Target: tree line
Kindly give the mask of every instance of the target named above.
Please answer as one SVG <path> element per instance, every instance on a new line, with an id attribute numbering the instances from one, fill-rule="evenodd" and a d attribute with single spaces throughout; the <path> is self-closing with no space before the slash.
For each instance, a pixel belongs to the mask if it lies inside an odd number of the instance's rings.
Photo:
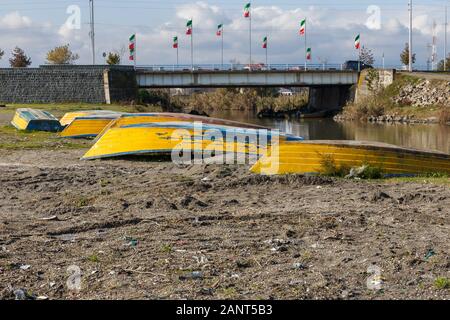
<path id="1" fill-rule="evenodd" d="M 71 51 L 69 43 L 65 45 L 58 46 L 48 52 L 46 56 L 46 64 L 63 65 L 73 64 L 79 59 L 79 55 Z M 23 49 L 16 47 L 11 53 L 11 57 L 9 61 L 11 68 L 24 68 L 30 66 L 32 63 L 31 58 L 26 55 Z M 103 55 L 105 56 L 107 65 L 119 65 L 121 62 L 121 58 L 125 52 L 123 48 L 120 50 L 116 50 Z M 363 46 L 359 56 L 360 61 L 368 65 L 373 65 L 375 62 L 374 56 L 371 50 Z M 400 55 L 400 61 L 405 66 L 409 64 L 409 45 L 406 43 L 404 48 Z M 446 70 L 444 70 L 444 60 L 441 60 L 438 64 L 438 71 L 450 71 L 450 53 L 446 58 Z M 0 47 L 0 61 L 3 57 L 5 53 Z M 412 62 L 416 63 L 416 55 L 415 52 L 412 56 Z"/>
<path id="2" fill-rule="evenodd" d="M 71 51 L 69 43 L 65 45 L 58 46 L 49 51 L 46 55 L 46 63 L 56 65 L 68 65 L 73 64 L 79 59 L 79 55 Z M 12 68 L 24 68 L 29 67 L 32 63 L 31 57 L 27 56 L 23 49 L 16 47 L 12 51 L 9 63 Z M 107 65 L 118 65 L 121 63 L 121 59 L 122 53 L 118 51 L 112 51 L 105 55 Z M 0 61 L 5 54 L 5 53 L 0 47 Z"/>

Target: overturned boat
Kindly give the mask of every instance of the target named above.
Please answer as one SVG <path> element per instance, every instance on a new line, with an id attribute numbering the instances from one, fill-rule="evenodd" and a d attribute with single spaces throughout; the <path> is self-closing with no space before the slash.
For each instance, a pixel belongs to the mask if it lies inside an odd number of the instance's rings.
<path id="1" fill-rule="evenodd" d="M 331 164 L 343 168 L 352 168 L 366 165 L 378 168 L 383 174 L 392 175 L 411 175 L 431 173 L 436 172 L 450 174 L 450 155 L 443 153 L 414 150 L 381 143 L 353 141 L 302 141 L 300 142 L 288 142 L 279 144 L 277 148 L 272 148 L 256 162 L 251 171 L 255 173 L 270 175 L 283 174 L 316 174 L 324 172 L 324 165 Z"/>
<path id="2" fill-rule="evenodd" d="M 28 108 L 18 108 L 11 123 L 15 127 L 20 130 L 37 131 L 59 132 L 62 128 L 58 119 L 48 112 L 47 111 Z"/>
<path id="3" fill-rule="evenodd" d="M 215 124 L 207 124 L 196 122 L 178 122 L 160 122 L 132 124 L 117 126 L 112 126 L 99 137 L 94 145 L 82 158 L 86 160 L 130 155 L 165 153 L 169 154 L 180 151 L 196 154 L 222 154 L 227 153 L 248 154 L 260 156 L 264 153 L 268 145 L 272 144 L 275 139 L 294 141 L 299 141 L 303 138 L 289 135 L 280 135 L 276 132 L 264 129 L 258 129 L 226 126 Z"/>
<path id="4" fill-rule="evenodd" d="M 96 115 L 77 117 L 72 120 L 64 129 L 59 136 L 66 138 L 94 138 L 107 126 L 114 120 L 121 116 L 119 113 L 114 113 L 112 114 Z"/>
<path id="5" fill-rule="evenodd" d="M 80 111 L 70 112 L 66 113 L 60 120 L 60 124 L 63 126 L 67 126 L 71 124 L 76 118 L 84 117 L 97 116 L 108 116 L 115 115 L 119 116 L 123 113 L 109 110 L 83 110 L 85 111 Z"/>
<path id="6" fill-rule="evenodd" d="M 122 114 L 120 117 L 113 121 L 108 125 L 99 133 L 98 138 L 102 136 L 105 132 L 111 128 L 120 127 L 128 125 L 149 123 L 166 122 L 200 122 L 206 124 L 212 124 L 236 127 L 258 129 L 269 129 L 262 126 L 251 124 L 228 120 L 181 113 L 129 113 L 127 114 Z"/>

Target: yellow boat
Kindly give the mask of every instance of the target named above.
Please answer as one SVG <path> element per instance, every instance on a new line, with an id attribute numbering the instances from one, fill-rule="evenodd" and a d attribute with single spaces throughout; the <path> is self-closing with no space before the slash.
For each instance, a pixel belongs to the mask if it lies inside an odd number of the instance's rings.
<path id="1" fill-rule="evenodd" d="M 68 125 L 76 118 L 80 117 L 97 116 L 102 116 L 116 114 L 120 115 L 122 113 L 108 110 L 86 110 L 84 111 L 79 111 L 66 113 L 60 120 L 60 124 L 63 126 L 67 126 Z"/>
<path id="2" fill-rule="evenodd" d="M 11 122 L 13 126 L 20 130 L 39 131 L 43 131 L 56 132 L 61 130 L 61 126 L 57 118 L 53 116 L 53 115 L 46 111 L 33 109 L 29 108 L 18 108 Z"/>
<path id="3" fill-rule="evenodd" d="M 77 117 L 68 125 L 64 129 L 59 136 L 66 138 L 86 138 L 95 137 L 107 126 L 114 120 L 121 116 L 118 114 L 106 114 L 104 115 L 98 115 L 81 117 Z"/>
<path id="4" fill-rule="evenodd" d="M 171 153 L 175 150 L 182 151 L 188 151 L 192 154 L 215 155 L 234 153 L 236 154 L 257 155 L 253 158 L 255 163 L 259 156 L 265 153 L 267 147 L 271 142 L 272 134 L 249 128 L 242 128 L 210 124 L 204 124 L 200 126 L 191 122 L 174 122 L 166 123 L 144 123 L 125 125 L 118 127 L 111 127 L 101 136 L 97 140 L 93 147 L 81 158 L 85 160 L 130 155 L 161 153 Z M 300 137 L 282 136 L 281 139 L 301 139 Z"/>
<path id="5" fill-rule="evenodd" d="M 403 148 L 386 144 L 369 142 L 349 141 L 302 141 L 300 142 L 287 142 L 279 144 L 277 148 L 273 148 L 258 161 L 250 170 L 255 173 L 270 175 L 281 174 L 296 174 L 321 173 L 323 169 L 322 164 L 326 161 L 331 159 L 337 167 L 344 167 L 348 168 L 359 167 L 365 164 L 380 168 L 384 174 L 398 175 L 419 174 L 436 172 L 445 173 L 450 173 L 450 155 L 438 152 L 429 152 Z"/>
<path id="6" fill-rule="evenodd" d="M 207 124 L 212 124 L 230 126 L 235 127 L 259 129 L 267 129 L 266 127 L 234 121 L 207 117 L 187 114 L 179 113 L 131 113 L 129 114 L 123 114 L 118 118 L 107 125 L 98 135 L 97 139 L 101 137 L 105 132 L 111 128 L 120 127 L 130 125 L 146 123 L 171 122 L 199 122 Z"/>

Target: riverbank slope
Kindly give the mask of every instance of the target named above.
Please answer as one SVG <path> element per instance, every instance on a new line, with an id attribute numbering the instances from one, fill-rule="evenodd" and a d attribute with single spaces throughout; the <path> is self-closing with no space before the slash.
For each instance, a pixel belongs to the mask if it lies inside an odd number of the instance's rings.
<path id="1" fill-rule="evenodd" d="M 393 83 L 385 88 L 376 85 L 377 80 L 375 72 L 369 71 L 364 74 L 365 80 L 368 84 L 368 94 L 354 102 L 347 105 L 344 109 L 342 113 L 335 117 L 336 120 L 361 120 L 377 122 L 397 122 L 420 123 L 435 123 L 450 124 L 450 76 L 443 74 L 411 73 L 402 73 L 396 74 Z"/>

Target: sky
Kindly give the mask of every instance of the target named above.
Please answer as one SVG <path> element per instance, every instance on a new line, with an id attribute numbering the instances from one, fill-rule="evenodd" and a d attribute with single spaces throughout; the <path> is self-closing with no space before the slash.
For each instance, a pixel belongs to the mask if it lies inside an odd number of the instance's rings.
<path id="1" fill-rule="evenodd" d="M 264 36 L 268 36 L 268 59 L 271 64 L 304 63 L 304 40 L 298 33 L 300 22 L 303 18 L 307 18 L 307 41 L 312 50 L 313 63 L 340 63 L 357 57 L 357 52 L 354 48 L 354 38 L 360 32 L 362 45 L 372 50 L 377 64 L 381 65 L 384 52 L 386 66 L 400 66 L 399 55 L 408 40 L 408 0 L 344 0 L 340 1 L 286 0 L 277 1 L 257 0 L 252 2 L 252 47 L 254 62 L 265 62 L 265 52 L 261 44 Z M 176 50 L 172 48 L 172 39 L 176 34 L 179 38 L 179 50 L 180 64 L 190 64 L 190 39 L 185 33 L 186 21 L 192 17 L 194 25 L 194 52 L 196 64 L 220 64 L 221 42 L 215 33 L 218 24 L 224 23 L 224 59 L 226 64 L 231 61 L 247 63 L 249 59 L 249 21 L 243 17 L 243 10 L 246 0 L 185 1 L 180 0 L 95 0 L 96 63 L 104 63 L 103 52 L 118 51 L 123 54 L 123 64 L 130 64 L 126 50 L 129 36 L 135 32 L 137 36 L 137 65 L 176 64 Z M 0 67 L 7 67 L 12 48 L 19 46 L 31 57 L 34 67 L 45 63 L 46 52 L 57 45 L 70 44 L 72 50 L 81 56 L 76 64 L 90 64 L 92 59 L 89 31 L 89 0 L 0 0 L 0 48 L 6 52 L 0 63 Z M 417 56 L 416 65 L 425 67 L 433 34 L 432 22 L 436 21 L 437 53 L 439 60 L 444 57 L 444 36 L 445 6 L 450 6 L 450 0 L 414 0 L 413 38 L 414 50 Z M 78 8 L 81 17 L 77 21 Z"/>

